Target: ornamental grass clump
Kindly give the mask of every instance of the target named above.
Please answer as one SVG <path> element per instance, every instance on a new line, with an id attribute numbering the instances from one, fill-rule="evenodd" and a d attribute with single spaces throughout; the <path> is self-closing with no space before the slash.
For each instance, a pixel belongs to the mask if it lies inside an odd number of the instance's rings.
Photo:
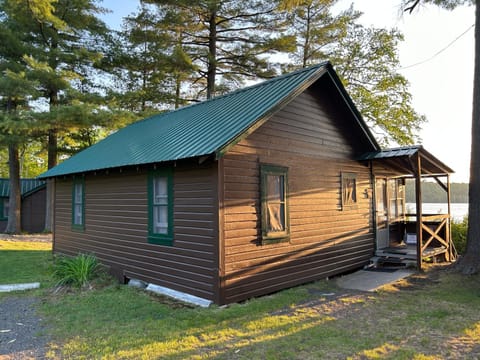
<path id="1" fill-rule="evenodd" d="M 57 286 L 70 286 L 80 288 L 90 287 L 90 282 L 100 276 L 102 268 L 98 260 L 94 255 L 88 254 L 80 254 L 73 258 L 64 256 L 57 258 L 54 264 L 54 276 L 58 279 Z"/>

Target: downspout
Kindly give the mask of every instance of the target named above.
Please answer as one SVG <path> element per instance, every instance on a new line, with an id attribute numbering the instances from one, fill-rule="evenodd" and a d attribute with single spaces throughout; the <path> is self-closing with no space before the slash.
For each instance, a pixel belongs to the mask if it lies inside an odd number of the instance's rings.
<path id="1" fill-rule="evenodd" d="M 376 191 L 376 187 L 374 171 L 373 166 L 373 161 L 370 161 L 370 174 L 372 193 L 372 199 L 371 199 L 373 212 L 372 213 L 372 219 L 374 239 L 374 256 L 377 249 L 377 212 Z"/>

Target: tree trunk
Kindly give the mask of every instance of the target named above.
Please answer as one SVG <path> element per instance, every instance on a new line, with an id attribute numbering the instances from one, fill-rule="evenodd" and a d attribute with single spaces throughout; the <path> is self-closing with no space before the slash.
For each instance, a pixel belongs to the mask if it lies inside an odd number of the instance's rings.
<path id="1" fill-rule="evenodd" d="M 11 144 L 8 146 L 9 154 L 9 180 L 10 188 L 9 203 L 8 220 L 5 233 L 13 234 L 17 234 L 21 233 L 21 199 L 20 176 L 20 171 L 19 152 L 17 144 Z"/>
<path id="2" fill-rule="evenodd" d="M 216 43 L 217 39 L 216 16 L 216 9 L 211 9 L 210 17 L 209 22 L 209 49 L 208 58 L 207 81 L 207 99 L 211 99 L 215 94 L 216 62 Z"/>
<path id="3" fill-rule="evenodd" d="M 48 233 L 52 231 L 53 227 L 53 216 L 54 196 L 53 179 L 47 180 L 46 195 L 45 218 L 45 224 L 44 231 Z M 54 129 L 50 129 L 48 135 L 48 170 L 57 165 L 57 146 L 58 148 L 57 131 Z"/>
<path id="4" fill-rule="evenodd" d="M 469 204 L 468 223 L 467 242 L 465 255 L 459 259 L 456 266 L 463 274 L 472 274 L 477 273 L 480 269 L 480 220 L 480 189 L 480 0 L 476 0 L 476 5 L 475 14 L 476 18 L 475 23 L 475 53 L 473 101 L 472 124 L 472 134 L 469 189 Z"/>

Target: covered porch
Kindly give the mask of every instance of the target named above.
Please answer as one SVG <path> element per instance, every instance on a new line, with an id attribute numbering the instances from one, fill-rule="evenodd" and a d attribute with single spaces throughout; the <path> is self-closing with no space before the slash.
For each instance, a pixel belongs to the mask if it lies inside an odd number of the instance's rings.
<path id="1" fill-rule="evenodd" d="M 375 255 L 377 261 L 382 262 L 401 263 L 405 264 L 412 263 L 421 271 L 424 260 L 453 262 L 457 255 L 451 238 L 450 175 L 453 171 L 421 146 L 408 146 L 364 154 L 361 159 L 369 164 L 374 184 L 373 202 L 375 215 L 373 219 L 376 232 L 376 246 Z M 426 180 L 436 182 L 445 193 L 446 212 L 433 214 L 423 212 L 422 191 L 422 182 Z M 407 209 L 405 201 L 406 195 L 405 187 L 408 180 L 414 184 L 415 200 L 415 209 Z"/>

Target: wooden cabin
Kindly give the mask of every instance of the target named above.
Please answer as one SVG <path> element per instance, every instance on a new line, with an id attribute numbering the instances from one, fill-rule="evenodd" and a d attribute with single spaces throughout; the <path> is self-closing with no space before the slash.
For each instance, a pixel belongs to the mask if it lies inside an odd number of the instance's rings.
<path id="1" fill-rule="evenodd" d="M 330 63 L 326 62 L 222 96 L 131 124 L 46 172 L 40 177 L 54 179 L 55 194 L 53 247 L 56 253 L 74 255 L 80 252 L 94 253 L 123 282 L 135 279 L 194 296 L 218 304 L 232 303 L 300 284 L 354 270 L 369 263 L 376 250 L 376 228 L 374 174 L 381 149 L 345 90 Z M 393 176 L 397 168 L 393 167 L 385 176 Z"/>
<path id="2" fill-rule="evenodd" d="M 25 178 L 20 180 L 21 200 L 21 223 L 22 231 L 29 233 L 38 233 L 44 231 L 45 227 L 46 201 L 46 185 L 44 181 Z M 4 232 L 6 228 L 8 220 L 9 201 L 10 191 L 10 184 L 9 179 L 1 178 L 0 181 L 0 232 Z"/>

